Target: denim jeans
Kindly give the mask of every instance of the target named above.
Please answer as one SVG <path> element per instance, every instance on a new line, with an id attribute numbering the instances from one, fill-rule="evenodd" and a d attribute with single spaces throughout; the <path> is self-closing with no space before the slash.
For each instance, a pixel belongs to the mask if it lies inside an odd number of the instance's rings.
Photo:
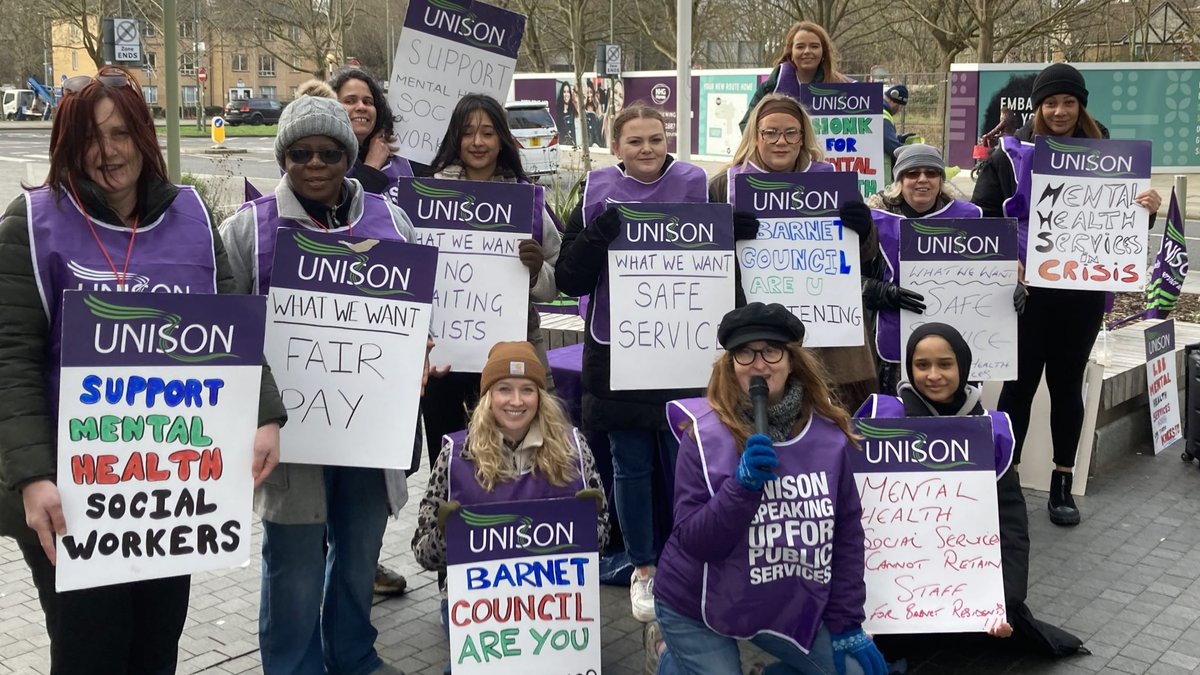
<path id="1" fill-rule="evenodd" d="M 682 616 L 661 602 L 656 602 L 656 614 L 667 648 L 659 661 L 657 675 L 728 675 L 742 672 L 737 640 L 716 634 L 703 623 Z M 752 638 L 751 642 L 779 660 L 764 669 L 764 675 L 836 675 L 830 634 L 827 628 L 822 624 L 807 655 L 789 642 L 772 635 L 762 634 Z M 854 658 L 846 655 L 846 675 L 863 675 L 862 669 Z"/>
<path id="2" fill-rule="evenodd" d="M 284 525 L 264 521 L 259 638 L 263 670 L 268 675 L 367 675 L 383 663 L 373 647 L 377 632 L 370 622 L 374 578 L 388 513 L 386 489 L 382 470 L 342 467 L 325 467 L 327 522 L 323 524 Z M 328 552 L 323 549 L 327 538 Z"/>
<path id="3" fill-rule="evenodd" d="M 666 471 L 673 475 L 678 448 L 678 443 L 670 431 L 609 431 L 614 473 L 614 497 L 622 534 L 631 562 L 638 567 L 654 565 L 658 559 L 655 541 L 652 471 L 655 457 L 660 446 L 666 450 Z M 674 481 L 666 481 L 666 485 L 672 485 Z"/>

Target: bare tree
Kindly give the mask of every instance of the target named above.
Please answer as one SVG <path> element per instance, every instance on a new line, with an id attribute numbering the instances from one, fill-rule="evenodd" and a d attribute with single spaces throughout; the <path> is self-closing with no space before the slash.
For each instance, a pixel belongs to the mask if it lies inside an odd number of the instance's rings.
<path id="1" fill-rule="evenodd" d="M 219 24 L 226 32 L 235 32 L 244 43 L 256 46 L 275 58 L 290 65 L 297 65 L 306 61 L 311 63 L 313 77 L 327 80 L 335 67 L 344 62 L 347 31 L 353 26 L 358 7 L 358 0 L 276 0 L 266 1 L 224 0 L 220 12 Z"/>
<path id="2" fill-rule="evenodd" d="M 0 58 L 0 82 L 20 83 L 33 74 L 40 80 L 44 77 L 44 55 L 47 48 L 47 27 L 42 3 L 35 0 L 6 0 L 4 13 L 7 20 L 0 22 L 0 44 L 4 45 L 5 58 Z"/>
<path id="3" fill-rule="evenodd" d="M 558 30 L 549 30 L 565 43 L 573 69 L 575 92 L 584 91 L 583 74 L 592 60 L 590 56 L 593 52 L 595 45 L 607 34 L 605 21 L 598 21 L 596 11 L 598 3 L 587 0 L 546 0 L 545 7 L 550 10 L 549 15 L 552 19 L 552 23 Z M 581 151 L 584 171 L 591 171 L 590 140 L 588 136 L 588 124 L 580 124 L 580 135 L 577 146 Z M 573 102 L 577 106 L 580 117 L 585 114 L 577 99 Z"/>

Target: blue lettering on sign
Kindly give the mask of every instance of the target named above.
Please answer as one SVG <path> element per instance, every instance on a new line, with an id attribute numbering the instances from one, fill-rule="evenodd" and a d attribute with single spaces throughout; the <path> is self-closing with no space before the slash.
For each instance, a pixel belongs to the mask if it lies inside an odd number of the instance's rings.
<path id="1" fill-rule="evenodd" d="M 536 562 L 522 561 L 511 563 L 501 563 L 495 571 L 495 577 L 489 577 L 489 569 L 481 567 L 471 567 L 466 570 L 467 590 L 479 590 L 506 586 L 515 588 L 528 587 L 585 585 L 584 569 L 588 562 L 586 558 L 576 558 L 561 558 Z M 570 567 L 574 567 L 573 579 Z"/>

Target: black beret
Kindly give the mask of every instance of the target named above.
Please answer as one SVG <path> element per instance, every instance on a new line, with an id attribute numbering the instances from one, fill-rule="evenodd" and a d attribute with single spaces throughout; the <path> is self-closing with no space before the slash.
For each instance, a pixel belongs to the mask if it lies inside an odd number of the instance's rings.
<path id="1" fill-rule="evenodd" d="M 747 343 L 759 340 L 787 343 L 802 343 L 805 333 L 805 327 L 801 321 L 782 305 L 754 302 L 728 312 L 722 319 L 717 331 L 718 342 L 728 351 Z"/>

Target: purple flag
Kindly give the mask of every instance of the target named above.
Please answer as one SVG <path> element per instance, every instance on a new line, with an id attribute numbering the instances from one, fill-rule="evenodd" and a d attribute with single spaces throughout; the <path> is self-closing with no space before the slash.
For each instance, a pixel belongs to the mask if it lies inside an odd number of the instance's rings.
<path id="1" fill-rule="evenodd" d="M 1146 307 L 1145 318 L 1154 319 L 1165 319 L 1178 301 L 1188 269 L 1189 262 L 1184 233 L 1184 222 L 1181 215 L 1176 195 L 1173 188 L 1167 218 L 1166 227 L 1146 291 Z"/>
<path id="2" fill-rule="evenodd" d="M 244 178 L 244 190 L 245 202 L 249 202 L 260 198 L 262 195 L 253 185 L 248 178 Z"/>

